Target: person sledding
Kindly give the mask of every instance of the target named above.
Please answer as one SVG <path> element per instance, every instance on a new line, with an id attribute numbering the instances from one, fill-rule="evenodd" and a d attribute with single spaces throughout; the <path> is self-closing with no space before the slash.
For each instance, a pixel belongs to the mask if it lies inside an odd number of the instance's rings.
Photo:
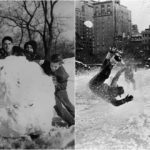
<path id="1" fill-rule="evenodd" d="M 99 97 L 103 98 L 104 99 L 110 103 L 115 106 L 119 106 L 124 104 L 133 100 L 133 96 L 131 95 L 127 95 L 125 98 L 118 100 L 115 98 L 118 96 L 122 97 L 121 96 L 124 92 L 124 88 L 122 86 L 118 86 L 117 83 L 118 80 L 121 75 L 125 70 L 126 69 L 125 65 L 120 71 L 119 70 L 112 80 L 110 85 L 104 83 L 106 79 L 108 79 L 111 73 L 111 71 L 115 65 L 122 61 L 121 55 L 115 52 L 113 54 L 111 50 L 107 55 L 105 60 L 102 66 L 102 68 L 99 73 L 90 80 L 89 85 L 90 90 Z"/>
<path id="2" fill-rule="evenodd" d="M 75 110 L 73 105 L 70 101 L 68 97 L 67 90 L 66 92 L 68 78 L 69 76 L 62 65 L 63 60 L 61 55 L 59 54 L 55 54 L 51 56 L 51 60 L 49 61 L 45 60 L 42 66 L 42 67 L 44 71 L 47 75 L 52 76 L 53 82 L 55 86 L 55 93 L 56 105 L 54 107 L 58 115 L 59 116 L 66 122 L 67 122 L 69 126 L 74 125 L 75 123 L 74 116 L 75 118 Z"/>

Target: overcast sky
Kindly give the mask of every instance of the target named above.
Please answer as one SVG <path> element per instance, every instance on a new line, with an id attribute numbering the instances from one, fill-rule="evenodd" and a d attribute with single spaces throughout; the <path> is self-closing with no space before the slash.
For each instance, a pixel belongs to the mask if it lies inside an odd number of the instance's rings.
<path id="1" fill-rule="evenodd" d="M 66 32 L 62 34 L 64 35 L 64 36 L 72 40 L 73 40 L 75 33 L 75 17 L 74 19 L 75 15 L 75 9 L 74 2 L 73 0 L 69 2 L 67 1 L 59 1 L 56 5 L 55 9 L 55 13 L 61 14 L 63 16 L 69 16 L 70 18 L 65 21 L 65 22 L 67 26 L 68 27 Z"/>
<path id="2" fill-rule="evenodd" d="M 149 28 L 150 22 L 150 1 L 148 0 L 121 0 L 121 4 L 125 6 L 127 6 L 128 9 L 132 11 L 131 12 L 132 17 L 131 15 L 132 22 L 133 24 L 137 24 L 138 26 L 139 32 L 140 32 L 146 29 L 147 28 Z"/>

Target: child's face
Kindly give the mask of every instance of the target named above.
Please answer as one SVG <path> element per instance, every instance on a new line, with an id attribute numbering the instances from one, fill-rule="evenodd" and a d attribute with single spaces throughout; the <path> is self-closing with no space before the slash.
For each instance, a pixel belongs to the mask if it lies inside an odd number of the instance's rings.
<path id="1" fill-rule="evenodd" d="M 27 51 L 32 52 L 33 52 L 33 49 L 31 45 L 27 45 L 26 48 Z"/>
<path id="2" fill-rule="evenodd" d="M 4 50 L 8 51 L 6 52 L 11 52 L 12 50 L 13 45 L 11 41 L 7 40 L 5 40 L 2 46 L 3 46 Z"/>
<path id="3" fill-rule="evenodd" d="M 60 65 L 61 67 L 60 63 L 55 63 L 51 62 L 50 65 L 52 71 L 54 72 L 59 69 Z"/>

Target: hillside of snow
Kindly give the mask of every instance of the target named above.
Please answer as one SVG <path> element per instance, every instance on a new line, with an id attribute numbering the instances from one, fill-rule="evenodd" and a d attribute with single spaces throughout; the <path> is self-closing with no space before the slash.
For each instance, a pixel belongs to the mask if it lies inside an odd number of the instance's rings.
<path id="1" fill-rule="evenodd" d="M 150 99 L 150 70 L 146 70 L 142 69 L 134 73 L 136 84 L 136 90 L 133 90 L 133 86 L 130 84 L 129 86 L 126 82 L 123 73 L 117 84 L 123 86 L 125 90 L 125 94 L 121 97 L 125 97 L 128 94 L 132 94 L 134 97 L 133 101 L 130 102 L 118 107 L 112 105 L 99 97 L 95 96 L 88 87 L 88 83 L 91 78 L 98 72 L 98 69 L 95 70 L 85 75 L 81 75 L 76 77 L 76 149 L 105 149 L 109 150 L 114 149 L 139 149 L 137 150 L 146 149 L 150 148 Z M 113 70 L 110 79 L 114 76 L 117 70 Z M 110 83 L 109 79 L 105 82 Z"/>

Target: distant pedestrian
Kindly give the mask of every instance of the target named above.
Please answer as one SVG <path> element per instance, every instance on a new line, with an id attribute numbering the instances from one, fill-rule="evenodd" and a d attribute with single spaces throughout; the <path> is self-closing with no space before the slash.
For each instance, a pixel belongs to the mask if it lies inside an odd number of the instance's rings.
<path id="1" fill-rule="evenodd" d="M 127 64 L 126 67 L 124 75 L 125 75 L 125 79 L 128 84 L 132 83 L 134 91 L 136 88 L 136 83 L 135 83 L 133 70 L 130 64 Z"/>

